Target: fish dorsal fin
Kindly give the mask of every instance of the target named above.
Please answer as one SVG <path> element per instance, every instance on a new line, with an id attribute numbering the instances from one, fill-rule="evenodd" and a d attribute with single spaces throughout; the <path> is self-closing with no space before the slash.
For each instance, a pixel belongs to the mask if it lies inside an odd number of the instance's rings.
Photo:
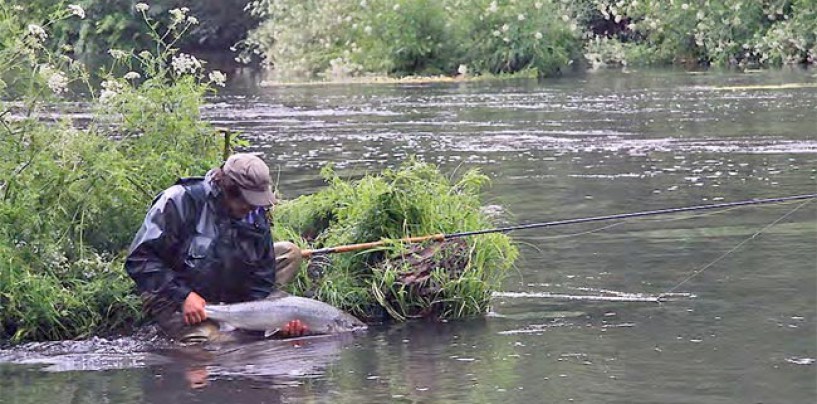
<path id="1" fill-rule="evenodd" d="M 290 296 L 288 293 L 281 290 L 274 290 L 264 299 L 267 300 L 274 300 L 284 298 Z"/>
<path id="2" fill-rule="evenodd" d="M 276 334 L 280 331 L 278 328 L 277 328 L 270 330 L 266 330 L 264 334 L 264 338 L 268 338 Z"/>

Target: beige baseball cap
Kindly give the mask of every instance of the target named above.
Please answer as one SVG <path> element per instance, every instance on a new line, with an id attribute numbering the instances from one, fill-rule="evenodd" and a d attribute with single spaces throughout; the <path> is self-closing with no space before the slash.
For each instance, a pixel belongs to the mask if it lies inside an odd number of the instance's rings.
<path id="1" fill-rule="evenodd" d="M 225 176 L 229 178 L 237 184 L 243 197 L 250 205 L 267 207 L 276 204 L 276 199 L 271 188 L 271 179 L 268 166 L 258 157 L 252 154 L 244 153 L 238 153 L 230 156 L 224 164 L 222 170 Z"/>

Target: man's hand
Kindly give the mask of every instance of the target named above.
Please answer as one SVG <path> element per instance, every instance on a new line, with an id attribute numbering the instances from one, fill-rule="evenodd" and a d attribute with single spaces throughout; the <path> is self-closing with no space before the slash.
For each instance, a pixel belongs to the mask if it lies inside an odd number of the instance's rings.
<path id="1" fill-rule="evenodd" d="M 302 336 L 308 333 L 309 331 L 308 327 L 300 320 L 292 320 L 285 325 L 279 332 L 280 335 L 284 337 L 295 337 Z"/>
<path id="2" fill-rule="evenodd" d="M 183 312 L 185 324 L 190 325 L 194 325 L 200 323 L 206 319 L 206 314 L 204 309 L 206 302 L 201 296 L 194 292 L 190 292 L 183 303 Z"/>

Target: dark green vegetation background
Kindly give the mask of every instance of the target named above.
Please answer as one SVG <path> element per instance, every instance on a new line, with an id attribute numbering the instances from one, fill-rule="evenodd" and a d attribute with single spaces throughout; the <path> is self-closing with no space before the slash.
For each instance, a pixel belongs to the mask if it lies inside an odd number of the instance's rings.
<path id="1" fill-rule="evenodd" d="M 223 52 L 246 63 L 262 60 L 280 77 L 336 79 L 362 75 L 485 74 L 521 73 L 544 76 L 586 67 L 657 64 L 768 66 L 802 63 L 813 64 L 817 58 L 817 0 L 708 0 L 704 1 L 664 0 L 570 0 L 337 0 L 316 2 L 295 0 L 210 0 L 202 1 L 160 0 L 147 2 L 147 15 L 158 21 L 169 22 L 171 9 L 185 7 L 199 20 L 177 45 L 186 52 Z M 87 18 L 58 21 L 52 26 L 51 46 L 72 45 L 74 54 L 86 59 L 98 58 L 110 49 L 142 49 L 151 47 L 150 35 L 134 5 L 140 3 L 132 0 L 86 0 L 74 2 L 86 10 Z M 15 14 L 41 24 L 55 4 L 46 0 L 23 1 L 15 0 L 8 3 L 19 7 Z"/>

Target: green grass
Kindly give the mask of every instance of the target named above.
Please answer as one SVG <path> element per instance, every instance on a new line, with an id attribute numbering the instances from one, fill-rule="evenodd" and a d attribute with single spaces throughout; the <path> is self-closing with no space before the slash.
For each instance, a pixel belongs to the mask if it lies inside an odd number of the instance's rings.
<path id="1" fill-rule="evenodd" d="M 476 170 L 467 171 L 457 182 L 449 181 L 435 166 L 411 160 L 399 168 L 353 181 L 342 180 L 329 169 L 323 172 L 329 186 L 314 194 L 301 197 L 279 207 L 275 213 L 275 233 L 278 239 L 302 235 L 300 242 L 303 247 L 318 248 L 385 240 L 384 245 L 374 250 L 330 255 L 319 278 L 310 278 L 305 270 L 292 287 L 292 292 L 313 294 L 317 298 L 362 316 L 385 310 L 395 320 L 431 315 L 443 318 L 460 318 L 484 313 L 492 290 L 496 289 L 517 256 L 517 251 L 507 236 L 500 234 L 483 235 L 465 239 L 463 248 L 457 249 L 455 243 L 449 243 L 434 257 L 429 278 L 420 283 L 401 283 L 401 277 L 417 270 L 403 261 L 403 256 L 409 247 L 396 240 L 401 238 L 482 229 L 492 226 L 491 221 L 480 212 L 479 191 L 487 182 L 487 178 Z M 445 265 L 453 260 L 445 254 L 455 254 L 455 265 Z"/>

